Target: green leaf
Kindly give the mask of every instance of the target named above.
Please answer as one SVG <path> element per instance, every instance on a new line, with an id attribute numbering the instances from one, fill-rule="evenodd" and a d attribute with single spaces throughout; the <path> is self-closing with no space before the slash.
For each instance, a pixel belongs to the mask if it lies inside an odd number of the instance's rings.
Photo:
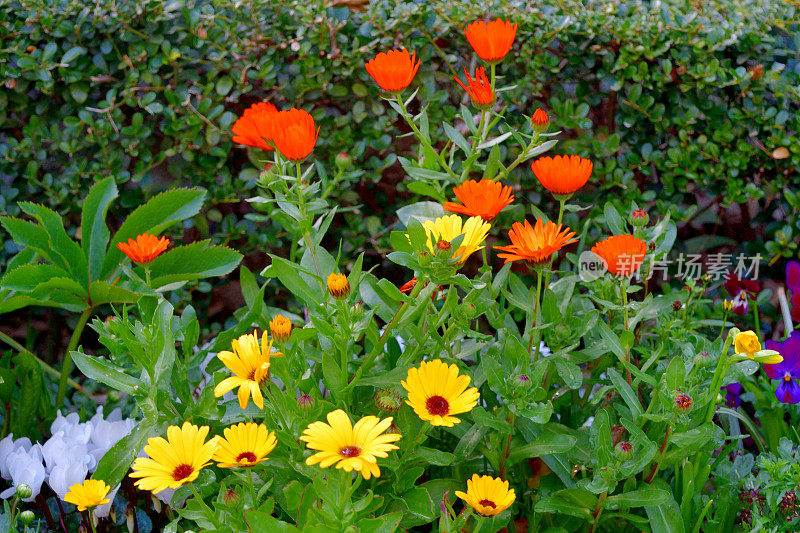
<path id="1" fill-rule="evenodd" d="M 91 188 L 83 204 L 81 227 L 82 248 L 88 263 L 90 280 L 96 280 L 100 274 L 110 235 L 105 220 L 109 205 L 118 195 L 116 183 L 113 177 L 109 177 L 94 184 Z"/>
<path id="2" fill-rule="evenodd" d="M 143 294 L 138 293 L 113 285 L 106 281 L 93 281 L 89 288 L 89 293 L 92 306 L 95 307 L 109 303 L 136 303 Z"/>
<path id="3" fill-rule="evenodd" d="M 363 519 L 358 521 L 358 533 L 393 533 L 396 531 L 403 516 L 403 512 L 397 511 L 392 513 L 372 519 Z"/>
<path id="4" fill-rule="evenodd" d="M 98 463 L 97 468 L 93 474 L 91 479 L 102 480 L 110 486 L 114 487 L 119 484 L 127 473 L 134 460 L 149 438 L 158 435 L 162 432 L 162 428 L 157 425 L 141 422 L 132 432 L 121 439 L 105 453 Z"/>
<path id="5" fill-rule="evenodd" d="M 680 356 L 674 356 L 669 364 L 665 375 L 667 387 L 671 390 L 676 390 L 684 386 L 685 378 L 685 364 Z"/>
<path id="6" fill-rule="evenodd" d="M 586 520 L 590 520 L 597 503 L 597 497 L 586 489 L 580 488 L 568 488 L 554 493 L 549 496 L 538 501 L 535 506 L 536 511 L 548 513 L 559 513 L 577 517 Z"/>
<path id="7" fill-rule="evenodd" d="M 611 202 L 606 202 L 604 209 L 605 221 L 614 235 L 618 235 L 626 233 L 626 224 L 621 217 L 616 209 Z"/>
<path id="8" fill-rule="evenodd" d="M 41 257 L 51 263 L 60 266 L 67 272 L 66 264 L 56 255 L 51 253 L 50 246 L 50 239 L 43 226 L 28 221 L 10 217 L 2 216 L 0 219 L 0 223 L 8 232 L 15 243 L 21 246 L 32 249 Z"/>
<path id="9" fill-rule="evenodd" d="M 241 260 L 243 256 L 236 251 L 224 246 L 211 246 L 210 241 L 206 240 L 174 248 L 162 254 L 150 263 L 151 277 L 151 287 L 158 288 L 173 283 L 225 275 L 234 270 Z"/>
<path id="10" fill-rule="evenodd" d="M 644 488 L 608 497 L 604 503 L 604 508 L 612 510 L 616 510 L 622 507 L 632 507 L 657 506 L 667 503 L 670 497 L 670 493 L 664 490 L 653 488 Z"/>
<path id="11" fill-rule="evenodd" d="M 322 301 L 323 297 L 320 284 L 315 287 L 310 286 L 300 275 L 300 266 L 278 256 L 269 254 L 273 264 L 263 270 L 262 275 L 269 277 L 277 277 L 282 284 L 295 296 L 301 300 L 310 307 L 317 307 Z M 305 273 L 309 275 L 313 275 L 309 272 Z"/>
<path id="12" fill-rule="evenodd" d="M 417 455 L 428 463 L 438 466 L 447 466 L 453 463 L 455 456 L 451 453 L 434 449 L 425 447 L 420 447 L 416 452 Z"/>
<path id="13" fill-rule="evenodd" d="M 610 380 L 621 396 L 630 410 L 634 420 L 643 414 L 642 407 L 637 396 L 622 376 L 613 368 L 608 368 L 606 373 Z"/>
<path id="14" fill-rule="evenodd" d="M 293 532 L 301 531 L 294 525 L 281 521 L 274 517 L 261 511 L 246 509 L 244 512 L 247 526 L 252 533 L 270 533 Z"/>
<path id="15" fill-rule="evenodd" d="M 80 56 L 86 54 L 86 48 L 79 46 L 72 46 L 62 57 L 60 63 L 67 64 L 71 63 L 72 61 L 76 59 Z"/>
<path id="16" fill-rule="evenodd" d="M 443 126 L 445 133 L 450 140 L 460 148 L 465 154 L 469 154 L 471 151 L 470 145 L 460 132 L 454 129 L 453 127 L 446 123 L 444 123 Z"/>
<path id="17" fill-rule="evenodd" d="M 340 393 L 347 384 L 347 377 L 344 370 L 340 368 L 339 364 L 334 359 L 334 355 L 327 351 L 322 354 L 322 363 L 323 381 L 326 387 L 330 391 L 334 398 L 338 398 Z"/>
<path id="18" fill-rule="evenodd" d="M 69 273 L 59 266 L 48 264 L 30 264 L 23 265 L 8 272 L 0 281 L 0 286 L 4 288 L 18 291 L 27 292 L 33 291 L 37 286 L 54 278 L 64 278 L 71 279 Z M 81 287 L 83 294 L 86 295 L 86 290 Z"/>
<path id="19" fill-rule="evenodd" d="M 27 202 L 19 202 L 19 206 L 21 210 L 35 218 L 48 234 L 50 242 L 51 257 L 55 259 L 57 257 L 61 258 L 61 266 L 71 273 L 73 279 L 85 287 L 89 285 L 88 272 L 88 264 L 79 244 L 67 235 L 61 217 L 54 211 L 41 205 Z"/>
<path id="20" fill-rule="evenodd" d="M 429 220 L 434 220 L 447 214 L 441 204 L 434 202 L 423 201 L 425 202 L 419 202 L 405 206 L 397 210 L 397 215 L 403 225 L 408 227 L 409 223 L 412 218 L 422 222 Z"/>
<path id="21" fill-rule="evenodd" d="M 563 453 L 571 449 L 577 443 L 577 438 L 571 435 L 547 431 L 526 444 L 521 446 L 516 446 L 509 455 L 507 462 L 508 467 L 524 459 L 539 457 L 545 455 Z"/>
<path id="22" fill-rule="evenodd" d="M 129 375 L 120 367 L 112 363 L 106 359 L 85 354 L 79 351 L 72 351 L 71 354 L 75 364 L 86 377 L 104 384 L 126 394 L 134 394 L 139 388 L 145 386 L 142 381 Z"/>
<path id="23" fill-rule="evenodd" d="M 125 255 L 117 248 L 116 244 L 138 236 L 143 233 L 159 234 L 165 229 L 175 223 L 191 217 L 198 213 L 205 197 L 205 191 L 198 189 L 174 189 L 157 195 L 133 211 L 112 238 L 108 252 L 105 257 L 99 278 L 104 279 L 110 277 Z"/>
<path id="24" fill-rule="evenodd" d="M 672 496 L 668 486 L 662 480 L 658 479 L 653 483 L 653 487 L 662 489 L 666 494 L 667 501 L 661 504 L 645 506 L 645 510 L 650 520 L 650 525 L 652 533 L 685 533 L 685 527 L 679 506 Z"/>

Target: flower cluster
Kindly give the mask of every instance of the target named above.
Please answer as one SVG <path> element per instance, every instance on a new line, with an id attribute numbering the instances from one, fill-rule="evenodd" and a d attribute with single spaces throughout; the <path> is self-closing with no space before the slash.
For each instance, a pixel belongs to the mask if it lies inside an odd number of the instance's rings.
<path id="1" fill-rule="evenodd" d="M 32 444 L 28 438 L 14 440 L 12 434 L 0 441 L 0 475 L 11 482 L 12 487 L 0 494 L 1 498 L 10 498 L 20 484 L 28 485 L 33 493 L 25 501 L 32 501 L 40 493 L 42 485 L 45 481 L 61 500 L 68 501 L 67 497 L 73 485 L 83 483 L 87 475 L 94 472 L 99 461 L 111 447 L 133 430 L 137 423 L 134 419 L 123 419 L 119 408 L 112 411 L 107 418 L 103 418 L 102 407 L 98 407 L 97 413 L 87 422 L 81 423 L 77 412 L 64 416 L 60 412 L 50 428 L 51 437 L 43 443 Z M 106 492 L 107 501 L 95 509 L 95 515 L 100 517 L 107 516 L 119 486 Z"/>

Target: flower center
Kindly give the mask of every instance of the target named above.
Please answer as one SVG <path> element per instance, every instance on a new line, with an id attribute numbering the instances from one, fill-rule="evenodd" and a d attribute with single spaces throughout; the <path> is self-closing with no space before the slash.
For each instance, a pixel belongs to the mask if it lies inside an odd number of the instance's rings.
<path id="1" fill-rule="evenodd" d="M 242 453 L 237 456 L 236 460 L 237 462 L 241 462 L 245 461 L 250 463 L 254 463 L 258 460 L 257 459 L 256 455 L 252 452 L 248 451 Z"/>
<path id="2" fill-rule="evenodd" d="M 345 458 L 351 458 L 358 457 L 362 451 L 361 447 L 355 446 L 347 446 L 340 449 L 339 452 L 340 455 Z"/>
<path id="3" fill-rule="evenodd" d="M 792 379 L 791 375 L 788 373 L 786 373 L 783 379 L 787 382 L 790 382 Z"/>
<path id="4" fill-rule="evenodd" d="M 492 509 L 496 508 L 496 504 L 490 500 L 486 499 L 483 499 L 478 503 L 482 506 L 487 507 L 491 507 Z"/>
<path id="5" fill-rule="evenodd" d="M 431 415 L 435 415 L 442 416 L 446 415 L 449 411 L 449 403 L 444 397 L 440 396 L 432 396 L 427 399 L 426 404 L 426 408 Z"/>
<path id="6" fill-rule="evenodd" d="M 176 467 L 173 471 L 172 476 L 175 481 L 180 481 L 190 476 L 194 472 L 194 468 L 190 465 L 186 464 L 181 464 Z"/>
<path id="7" fill-rule="evenodd" d="M 439 240 L 436 245 L 437 249 L 444 251 L 447 251 L 451 249 L 451 245 L 449 241 L 443 240 Z"/>

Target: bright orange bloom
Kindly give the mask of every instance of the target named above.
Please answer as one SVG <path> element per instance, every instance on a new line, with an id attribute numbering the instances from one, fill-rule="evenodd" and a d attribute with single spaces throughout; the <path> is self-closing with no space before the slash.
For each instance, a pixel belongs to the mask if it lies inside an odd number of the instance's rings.
<path id="1" fill-rule="evenodd" d="M 532 124 L 541 128 L 546 128 L 549 124 L 550 120 L 546 112 L 539 107 L 534 113 L 531 119 Z"/>
<path id="2" fill-rule="evenodd" d="M 267 142 L 271 139 L 270 128 L 273 118 L 273 114 L 277 112 L 276 108 L 273 104 L 266 102 L 259 102 L 251 106 L 244 111 L 242 115 L 232 126 L 233 140 L 236 143 L 254 147 L 269 151 L 273 151 L 273 146 Z"/>
<path id="3" fill-rule="evenodd" d="M 418 70 L 421 61 L 416 59 L 415 53 L 411 53 L 406 49 L 396 49 L 386 52 L 382 52 L 372 59 L 365 63 L 365 68 L 381 88 L 391 93 L 399 93 L 409 86 Z"/>
<path id="4" fill-rule="evenodd" d="M 491 222 L 501 210 L 513 202 L 515 198 L 511 193 L 511 186 L 504 186 L 499 182 L 489 179 L 482 179 L 479 183 L 474 180 L 466 181 L 453 189 L 454 194 L 463 205 L 453 202 L 446 202 L 443 206 L 446 211 L 463 214 L 470 217 L 479 215 L 484 221 Z"/>
<path id="5" fill-rule="evenodd" d="M 302 161 L 312 152 L 318 137 L 319 128 L 315 128 L 314 118 L 307 112 L 293 108 L 287 111 L 280 111 L 273 114 L 272 135 L 272 141 L 279 152 L 286 158 L 294 162 Z"/>
<path id="6" fill-rule="evenodd" d="M 517 24 L 508 22 L 498 18 L 497 20 L 488 22 L 480 21 L 474 22 L 465 28 L 466 37 L 472 47 L 479 57 L 490 64 L 500 62 L 509 52 L 514 41 L 517 29 Z"/>
<path id="7" fill-rule="evenodd" d="M 127 256 L 133 261 L 142 264 L 148 263 L 152 261 L 164 251 L 165 251 L 170 243 L 170 240 L 165 237 L 159 238 L 150 234 L 144 233 L 134 238 L 129 239 L 127 243 L 121 242 L 117 243 L 117 247 Z"/>
<path id="8" fill-rule="evenodd" d="M 531 167 L 538 180 L 547 190 L 556 195 L 570 195 L 574 193 L 586 184 L 591 174 L 593 166 L 591 161 L 575 155 L 568 156 L 542 157 L 533 162 Z"/>
<path id="9" fill-rule="evenodd" d="M 629 234 L 623 234 L 609 237 L 599 242 L 592 247 L 592 252 L 602 259 L 607 270 L 612 274 L 620 276 L 628 276 L 633 274 L 637 270 L 644 260 L 647 249 L 647 245 L 644 241 Z"/>
<path id="10" fill-rule="evenodd" d="M 557 252 L 566 245 L 578 241 L 574 238 L 575 233 L 563 225 L 550 222 L 544 223 L 543 218 L 538 218 L 533 228 L 526 219 L 523 224 L 516 221 L 509 232 L 509 238 L 513 244 L 505 246 L 497 246 L 493 248 L 504 251 L 497 256 L 505 259 L 505 263 L 522 260 L 534 265 L 541 265 L 547 262 Z"/>
<path id="11" fill-rule="evenodd" d="M 400 287 L 400 292 L 407 294 L 411 293 L 418 281 L 416 277 L 412 277 L 412 279 L 407 282 Z"/>
<path id="12" fill-rule="evenodd" d="M 483 67 L 477 67 L 474 81 L 470 76 L 464 66 L 464 71 L 468 85 L 466 85 L 458 78 L 454 76 L 454 78 L 457 82 L 469 95 L 474 105 L 479 108 L 485 109 L 491 106 L 496 99 L 489 81 L 486 75 Z"/>

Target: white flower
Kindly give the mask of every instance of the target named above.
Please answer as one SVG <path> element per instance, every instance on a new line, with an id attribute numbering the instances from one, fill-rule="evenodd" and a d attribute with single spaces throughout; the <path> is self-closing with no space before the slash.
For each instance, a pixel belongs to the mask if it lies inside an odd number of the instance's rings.
<path id="1" fill-rule="evenodd" d="M 83 482 L 86 478 L 88 472 L 87 465 L 82 462 L 70 462 L 72 463 L 63 462 L 55 465 L 50 472 L 48 480 L 49 485 L 62 501 L 72 485 Z"/>
<path id="2" fill-rule="evenodd" d="M 109 416 L 109 420 L 101 420 L 95 423 L 88 448 L 91 455 L 94 459 L 95 466 L 105 454 L 109 450 L 120 440 L 131 432 L 136 425 L 136 420 L 130 419 L 111 421 L 113 413 Z M 92 467 L 89 471 L 93 471 Z"/>
<path id="3" fill-rule="evenodd" d="M 57 465 L 68 466 L 74 463 L 81 463 L 86 465 L 87 469 L 93 469 L 96 465 L 96 461 L 94 457 L 88 453 L 87 444 L 81 439 L 74 439 L 75 431 L 70 435 L 66 436 L 63 431 L 58 431 L 41 446 L 48 473 Z M 77 433 L 84 434 L 82 430 Z"/>
<path id="4" fill-rule="evenodd" d="M 7 460 L 10 473 L 12 486 L 1 493 L 0 498 L 6 499 L 12 496 L 16 493 L 16 487 L 21 484 L 25 484 L 29 486 L 31 490 L 31 496 L 23 500 L 27 502 L 32 501 L 40 492 L 42 484 L 45 478 L 45 470 L 42 462 L 42 458 L 37 446 L 32 447 L 30 451 L 26 451 L 20 448 L 8 455 Z"/>
<path id="5" fill-rule="evenodd" d="M 103 518 L 108 516 L 111 508 L 114 502 L 115 497 L 121 485 L 117 485 L 116 487 L 111 490 L 107 496 L 109 502 L 105 504 L 100 505 L 94 508 L 94 516 L 98 518 Z"/>
<path id="6" fill-rule="evenodd" d="M 31 449 L 31 441 L 27 438 L 13 439 L 13 434 L 10 434 L 0 441 L 0 474 L 4 480 L 11 480 L 12 477 L 10 471 L 9 465 L 7 465 L 7 459 L 10 454 L 19 450 L 28 451 Z"/>

